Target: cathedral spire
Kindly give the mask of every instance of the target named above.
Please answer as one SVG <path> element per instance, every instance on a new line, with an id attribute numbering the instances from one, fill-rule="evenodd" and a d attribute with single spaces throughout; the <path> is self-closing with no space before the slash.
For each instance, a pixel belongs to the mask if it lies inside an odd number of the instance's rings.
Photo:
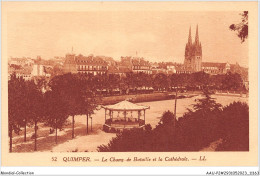
<path id="1" fill-rule="evenodd" d="M 199 38 L 198 29 L 198 25 L 197 23 L 196 33 L 195 40 L 195 44 L 198 45 L 199 45 Z"/>
<path id="2" fill-rule="evenodd" d="M 192 45 L 192 41 L 191 32 L 191 25 L 189 31 L 188 44 L 191 45 Z"/>

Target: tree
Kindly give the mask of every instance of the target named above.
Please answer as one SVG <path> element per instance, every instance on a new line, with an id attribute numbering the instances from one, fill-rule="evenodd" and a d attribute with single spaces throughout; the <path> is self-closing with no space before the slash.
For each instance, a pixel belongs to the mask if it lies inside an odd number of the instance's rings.
<path id="1" fill-rule="evenodd" d="M 222 75 L 218 74 L 220 75 L 211 75 L 210 78 L 210 82 L 209 80 L 211 87 L 212 85 L 212 88 L 216 89 L 221 90 L 223 89 L 223 85 L 222 84 L 224 81 L 226 76 L 221 74 Z"/>
<path id="2" fill-rule="evenodd" d="M 51 75 L 53 76 L 65 74 L 63 72 L 62 65 L 56 64 L 57 65 L 53 65 L 55 66 L 53 67 Z"/>
<path id="3" fill-rule="evenodd" d="M 96 91 L 98 93 L 102 93 L 102 91 L 105 87 L 106 89 L 105 78 L 104 79 L 105 75 L 97 75 L 93 77 L 92 80 L 92 87 L 94 90 L 98 90 L 98 92 Z M 78 79 L 77 77 L 76 79 Z"/>
<path id="4" fill-rule="evenodd" d="M 147 126 L 145 130 L 140 129 L 130 130 L 126 130 L 121 133 L 118 133 L 116 137 L 111 140 L 107 145 L 104 145 L 98 146 L 98 151 L 101 152 L 123 152 L 142 151 L 151 151 L 150 149 L 152 145 L 152 140 L 150 140 L 152 136 L 150 132 L 152 131 Z"/>
<path id="5" fill-rule="evenodd" d="M 145 88 L 149 88 L 152 87 L 152 75 L 150 74 L 144 74 L 143 80 Z"/>
<path id="6" fill-rule="evenodd" d="M 135 75 L 135 82 L 137 86 L 137 88 L 143 88 L 141 87 L 145 86 L 145 78 L 147 75 L 145 73 L 141 72 L 137 73 Z"/>
<path id="7" fill-rule="evenodd" d="M 99 97 L 97 94 L 97 89 L 102 89 L 103 85 L 102 81 L 105 81 L 100 77 L 102 76 L 96 76 L 84 74 L 69 74 L 71 73 L 63 75 L 57 76 L 52 79 L 49 84 L 51 88 L 52 91 L 57 93 L 62 99 L 67 108 L 66 113 L 67 111 L 67 116 L 72 116 L 72 138 L 74 138 L 75 115 L 79 115 L 82 114 L 86 115 L 87 125 L 87 134 L 88 132 L 88 122 L 90 114 L 92 114 L 95 108 Z"/>
<path id="8" fill-rule="evenodd" d="M 91 114 L 93 114 L 97 106 L 97 102 L 100 101 L 100 95 L 99 97 L 96 93 L 96 90 L 93 84 L 96 82 L 92 82 L 88 79 L 86 79 L 86 75 L 82 77 L 80 76 L 82 75 L 78 75 L 77 80 L 78 78 L 78 84 L 81 89 L 80 90 L 80 97 L 78 97 L 78 106 L 79 104 L 78 110 L 78 114 L 86 115 L 86 122 L 87 120 L 86 127 L 86 133 L 88 134 L 89 119 Z M 92 122 L 92 117 L 91 119 L 91 124 Z"/>
<path id="9" fill-rule="evenodd" d="M 174 123 L 175 117 L 174 119 L 174 114 L 173 113 L 169 111 L 165 111 L 162 116 L 160 122 L 159 120 L 159 125 L 168 125 L 172 126 Z"/>
<path id="10" fill-rule="evenodd" d="M 191 81 L 194 85 L 198 86 L 203 89 L 203 88 L 208 86 L 209 84 L 209 74 L 208 74 L 204 72 L 196 72 L 192 74 L 191 77 Z"/>
<path id="11" fill-rule="evenodd" d="M 128 88 L 134 88 L 135 87 L 134 76 L 135 76 L 133 72 L 129 72 L 131 73 L 126 73 L 126 75 L 125 79 L 124 79 L 126 83 L 128 86 Z"/>
<path id="12" fill-rule="evenodd" d="M 57 145 L 57 130 L 59 129 L 61 130 L 68 117 L 68 113 L 67 110 L 68 108 L 66 103 L 61 97 L 58 92 L 57 92 L 50 91 L 46 92 L 44 97 L 45 107 L 45 123 L 55 129 L 55 141 Z"/>
<path id="13" fill-rule="evenodd" d="M 119 88 L 120 78 L 120 76 L 118 75 L 113 74 L 109 74 L 107 80 L 108 84 L 106 84 L 108 91 L 110 95 L 113 95 L 114 91 L 114 90 Z"/>
<path id="14" fill-rule="evenodd" d="M 185 150 L 190 151 L 197 151 L 208 145 L 212 142 L 220 138 L 220 120 L 222 110 L 222 106 L 218 103 L 210 96 L 211 94 L 208 89 L 203 89 L 203 98 L 195 100 L 196 103 L 192 105 L 193 109 L 188 109 L 188 112 L 183 115 L 178 121 L 177 125 L 179 146 Z"/>
<path id="15" fill-rule="evenodd" d="M 59 94 L 68 108 L 67 110 L 68 116 L 72 116 L 72 138 L 74 138 L 74 134 L 75 118 L 74 120 L 75 115 L 78 115 L 80 98 L 81 98 L 81 84 L 80 86 L 78 79 L 77 81 L 77 76 L 70 73 L 62 75 L 58 76 L 57 76 L 52 79 L 49 84 L 51 88 L 51 90 L 57 93 L 58 91 L 59 93 Z"/>
<path id="16" fill-rule="evenodd" d="M 239 15 L 243 16 L 242 17 L 242 21 L 238 24 L 231 24 L 229 28 L 231 29 L 229 30 L 236 31 L 237 31 L 237 35 L 241 40 L 242 44 L 245 40 L 246 38 L 247 40 L 248 34 L 248 11 L 245 11 Z"/>
<path id="17" fill-rule="evenodd" d="M 31 108 L 36 104 L 31 104 L 35 102 L 31 102 L 32 96 L 31 97 L 32 91 L 36 91 L 34 90 L 35 88 L 38 93 L 43 93 L 46 89 L 46 80 L 43 78 L 39 78 L 33 80 L 25 81 L 24 84 L 25 89 L 23 90 L 24 94 L 24 104 L 23 109 L 24 107 L 24 113 L 20 115 L 23 120 L 21 124 L 24 128 L 24 142 L 26 142 L 26 138 L 27 126 L 28 125 L 32 124 L 33 116 L 35 112 L 35 109 Z"/>
<path id="18" fill-rule="evenodd" d="M 234 102 L 229 105 L 223 108 L 223 112 L 221 118 L 222 119 L 220 128 L 221 128 L 222 137 L 223 141 L 217 148 L 216 150 L 221 151 L 249 151 L 249 108 L 247 104 L 245 103 L 238 102 Z"/>
<path id="19" fill-rule="evenodd" d="M 88 98 L 86 97 L 83 101 L 82 99 L 81 108 L 81 109 L 79 113 L 82 114 L 86 115 L 86 121 L 87 119 L 86 126 L 86 132 L 88 135 L 89 129 L 89 118 L 91 118 L 91 124 L 92 122 L 92 117 L 89 116 L 94 113 L 94 109 L 95 110 L 97 105 L 95 99 L 93 98 L 88 97 Z"/>
<path id="20" fill-rule="evenodd" d="M 43 120 L 44 110 L 44 103 L 43 105 L 44 100 L 43 98 L 44 94 L 42 93 L 42 89 L 35 84 L 31 84 L 30 91 L 29 89 L 30 95 L 29 100 L 31 109 L 32 109 L 31 113 L 34 124 L 34 137 L 35 143 L 34 150 L 37 151 L 37 134 L 38 128 L 37 124 Z"/>
<path id="21" fill-rule="evenodd" d="M 26 82 L 26 86 L 25 101 L 26 101 L 24 105 L 25 107 L 26 115 L 24 117 L 24 142 L 26 142 L 27 138 L 26 140 L 27 126 L 28 124 L 32 124 L 30 122 L 30 120 L 33 120 L 29 117 L 31 116 L 30 112 L 31 114 L 30 99 L 30 84 L 34 84 L 33 83 L 32 81 L 28 81 Z"/>
<path id="22" fill-rule="evenodd" d="M 13 74 L 12 74 L 10 79 L 8 82 L 8 124 L 9 144 L 9 152 L 12 152 L 12 144 L 13 132 L 18 133 L 19 133 L 21 124 L 23 123 L 23 121 L 25 114 L 25 108 L 24 106 L 26 105 L 25 98 L 25 83 L 23 79 L 22 78 L 18 78 L 15 73 Z"/>
<path id="23" fill-rule="evenodd" d="M 208 113 L 211 112 L 216 111 L 220 111 L 221 106 L 222 108 L 221 104 L 215 102 L 217 101 L 213 100 L 215 99 L 211 97 L 211 93 L 208 89 L 204 89 L 203 92 L 203 96 L 205 97 L 201 99 L 197 99 L 196 102 L 198 103 L 194 104 L 193 105 L 193 109 L 195 110 L 188 109 L 189 112 L 198 112 L 202 114 L 203 116 Z"/>
<path id="24" fill-rule="evenodd" d="M 190 85 L 191 85 L 191 75 L 186 73 L 181 73 L 183 74 L 173 74 L 171 77 L 172 82 L 175 87 L 181 87 L 181 89 L 184 85 L 186 87 Z"/>
<path id="25" fill-rule="evenodd" d="M 181 82 L 181 78 L 182 74 L 173 74 L 170 76 L 171 82 L 171 87 L 175 87 L 176 90 L 182 83 Z"/>
<path id="26" fill-rule="evenodd" d="M 227 73 L 225 76 L 225 79 L 223 79 L 222 84 L 224 90 L 241 90 L 243 86 L 242 85 L 243 81 L 240 74 L 236 73 L 229 73 L 231 72 Z"/>
<path id="27" fill-rule="evenodd" d="M 162 91 L 168 89 L 170 84 L 170 80 L 168 79 L 167 75 L 166 75 L 162 73 L 158 73 L 160 74 L 156 74 L 153 81 L 153 87 L 158 90 Z"/>
<path id="28" fill-rule="evenodd" d="M 136 86 L 135 81 L 134 83 L 135 79 L 135 74 L 133 72 L 130 72 L 126 73 L 126 75 L 122 75 L 121 78 L 121 80 L 120 80 L 122 84 L 121 85 L 121 89 L 122 87 L 124 91 L 125 89 L 125 93 L 128 94 L 129 94 L 130 90 L 135 88 Z"/>
<path id="29" fill-rule="evenodd" d="M 27 81 L 26 84 L 22 78 L 16 78 L 15 74 L 11 76 L 11 79 L 8 84 L 8 92 L 9 116 L 10 120 L 9 127 L 9 133 L 11 139 L 12 135 L 12 129 L 16 132 L 20 130 L 20 126 L 24 126 L 24 141 L 26 141 L 26 128 L 27 124 L 35 125 L 34 126 L 34 133 L 32 137 L 34 137 L 35 141 L 34 149 L 36 152 L 37 148 L 37 130 L 38 128 L 37 123 L 41 121 L 43 116 L 44 109 L 43 108 L 43 95 L 41 87 L 38 85 L 36 85 L 34 81 Z M 10 139 L 10 143 L 13 142 Z M 11 148 L 11 144 L 10 144 L 10 148 Z"/>

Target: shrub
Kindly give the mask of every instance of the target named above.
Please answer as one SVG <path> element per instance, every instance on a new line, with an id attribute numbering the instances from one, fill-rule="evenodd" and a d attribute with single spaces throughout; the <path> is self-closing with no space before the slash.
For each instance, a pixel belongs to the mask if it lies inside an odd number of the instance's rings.
<path id="1" fill-rule="evenodd" d="M 223 151 L 249 151 L 249 108 L 247 104 L 245 103 L 238 102 L 234 102 L 228 106 L 224 107 L 222 115 L 222 121 L 221 126 L 223 138 L 223 143 L 218 146 L 216 150 Z"/>

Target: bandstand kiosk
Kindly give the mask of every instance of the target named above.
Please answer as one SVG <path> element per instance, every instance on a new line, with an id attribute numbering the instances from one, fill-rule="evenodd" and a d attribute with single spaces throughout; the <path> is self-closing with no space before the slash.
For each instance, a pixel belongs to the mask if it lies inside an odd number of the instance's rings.
<path id="1" fill-rule="evenodd" d="M 145 111 L 151 107 L 149 107 L 135 104 L 130 102 L 126 100 L 125 100 L 113 105 L 102 106 L 105 110 L 105 123 L 103 126 L 103 130 L 106 132 L 117 132 L 121 131 L 125 129 L 139 128 L 143 128 L 145 125 Z"/>

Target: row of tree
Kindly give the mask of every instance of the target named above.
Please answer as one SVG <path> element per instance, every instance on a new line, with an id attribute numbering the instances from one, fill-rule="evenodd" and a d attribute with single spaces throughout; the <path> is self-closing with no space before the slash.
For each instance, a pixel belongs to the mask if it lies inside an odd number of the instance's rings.
<path id="1" fill-rule="evenodd" d="M 174 74 L 168 75 L 161 73 L 153 75 L 149 74 L 146 74 L 142 72 L 138 73 L 131 73 L 126 74 L 125 76 L 121 76 L 113 74 L 103 75 L 98 75 L 94 76 L 90 74 L 88 75 L 83 75 L 83 77 L 86 77 L 91 85 L 97 90 L 100 90 L 96 92 L 98 92 L 108 96 L 118 93 L 122 94 L 137 93 L 157 91 L 172 91 L 177 87 L 188 90 L 201 90 L 206 87 L 216 90 L 221 90 L 246 91 L 243 81 L 240 74 L 236 73 L 229 73 L 222 75 L 210 75 L 204 72 L 198 72 L 190 74 Z"/>
<path id="2" fill-rule="evenodd" d="M 63 128 L 66 121 L 71 115 L 72 119 L 72 138 L 74 138 L 74 115 L 86 115 L 87 121 L 87 127 L 86 131 L 88 134 L 88 123 L 90 115 L 92 114 L 96 107 L 97 98 L 95 96 L 94 86 L 91 85 L 86 77 L 79 75 L 68 74 L 55 77 L 46 85 L 45 80 L 41 79 L 29 81 L 25 81 L 13 74 L 8 83 L 8 119 L 10 143 L 9 151 L 12 152 L 12 143 L 13 133 L 18 133 L 24 128 L 24 142 L 26 142 L 26 128 L 29 126 L 34 126 L 34 133 L 33 137 L 35 142 L 34 150 L 37 150 L 37 132 L 39 124 L 40 123 L 55 129 L 55 140 L 57 144 L 57 130 Z M 48 87 L 46 92 L 46 87 Z"/>
<path id="3" fill-rule="evenodd" d="M 189 109 L 188 112 L 177 120 L 172 112 L 168 111 L 163 113 L 161 120 L 153 130 L 149 124 L 143 129 L 127 130 L 122 133 L 117 134 L 117 137 L 112 139 L 107 145 L 102 145 L 97 148 L 101 152 L 139 152 L 143 151 L 147 152 L 186 151 L 199 151 L 208 146 L 214 142 L 219 140 L 223 142 L 216 147 L 216 150 L 227 151 L 249 151 L 249 109 L 247 103 L 235 102 L 225 107 L 223 107 L 217 103 L 207 93 L 203 99 L 197 100 L 197 103 L 193 105 L 193 110 Z"/>

